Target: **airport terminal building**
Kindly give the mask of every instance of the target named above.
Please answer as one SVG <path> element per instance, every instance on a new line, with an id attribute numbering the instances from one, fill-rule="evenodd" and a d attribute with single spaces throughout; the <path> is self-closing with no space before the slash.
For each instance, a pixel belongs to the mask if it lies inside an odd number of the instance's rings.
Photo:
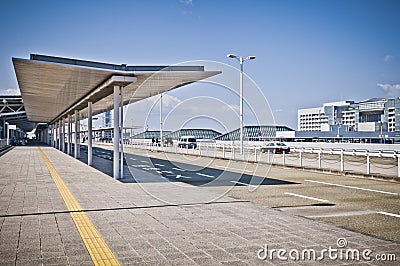
<path id="1" fill-rule="evenodd" d="M 379 138 L 385 138 L 400 137 L 400 98 L 374 98 L 360 102 L 346 101 L 324 103 L 322 107 L 301 109 L 298 110 L 298 132 L 339 132 L 336 134 L 340 135 L 340 131 L 344 132 L 358 132 L 358 135 L 376 137 L 377 133 Z"/>

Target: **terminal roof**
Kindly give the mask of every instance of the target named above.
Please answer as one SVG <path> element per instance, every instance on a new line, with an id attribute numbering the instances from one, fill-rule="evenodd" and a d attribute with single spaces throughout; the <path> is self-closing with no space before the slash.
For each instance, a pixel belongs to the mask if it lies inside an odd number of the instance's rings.
<path id="1" fill-rule="evenodd" d="M 93 102 L 93 114 L 98 114 L 113 109 L 113 86 L 118 85 L 123 86 L 123 98 L 124 104 L 135 102 L 218 74 L 221 71 L 205 71 L 203 66 L 135 66 L 121 65 L 41 55 L 31 54 L 30 59 L 13 58 L 13 63 L 28 119 L 35 122 L 44 122 L 51 123 L 77 110 L 85 115 L 88 101 Z"/>

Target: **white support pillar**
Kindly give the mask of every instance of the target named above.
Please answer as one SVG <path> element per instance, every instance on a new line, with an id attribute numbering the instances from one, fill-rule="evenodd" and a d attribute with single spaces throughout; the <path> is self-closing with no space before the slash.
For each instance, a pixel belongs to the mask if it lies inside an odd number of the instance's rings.
<path id="1" fill-rule="evenodd" d="M 370 155 L 368 151 L 366 152 L 367 158 L 367 163 L 366 161 L 367 169 L 366 173 L 369 175 L 370 173 Z"/>
<path id="2" fill-rule="evenodd" d="M 123 177 L 123 154 L 124 146 L 123 127 L 123 102 L 122 87 L 120 87 L 120 135 L 121 133 L 120 142 L 120 179 L 124 178 Z M 161 132 L 161 136 L 162 138 L 162 134 Z M 160 142 L 162 143 L 161 140 Z"/>
<path id="3" fill-rule="evenodd" d="M 62 118 L 61 123 L 61 149 L 62 152 L 65 152 L 65 120 L 66 119 Z"/>
<path id="4" fill-rule="evenodd" d="M 54 148 L 58 149 L 57 148 L 58 132 L 57 127 L 58 125 L 56 121 L 54 124 Z"/>
<path id="5" fill-rule="evenodd" d="M 162 100 L 163 102 L 163 93 L 161 93 L 160 96 L 160 138 L 161 148 L 163 145 L 163 118 L 162 114 L 163 106 Z"/>
<path id="6" fill-rule="evenodd" d="M 70 155 L 71 153 L 71 117 L 69 114 L 67 117 L 67 154 Z"/>
<path id="7" fill-rule="evenodd" d="M 119 157 L 120 131 L 119 127 L 120 123 L 119 120 L 120 116 L 119 113 L 121 98 L 121 91 L 120 86 L 114 86 L 114 126 L 113 124 L 114 130 L 114 140 L 113 161 L 113 175 L 115 179 L 120 179 L 120 170 Z"/>
<path id="8" fill-rule="evenodd" d="M 57 123 L 56 121 L 53 125 L 54 129 L 53 130 L 54 135 L 53 136 L 54 148 L 57 148 Z"/>
<path id="9" fill-rule="evenodd" d="M 51 145 L 54 149 L 55 147 L 55 124 L 53 124 L 55 123 L 51 124 Z"/>
<path id="10" fill-rule="evenodd" d="M 88 145 L 88 165 L 92 165 L 92 102 L 88 102 L 88 133 L 87 137 Z"/>
<path id="11" fill-rule="evenodd" d="M 79 132 L 78 134 L 79 128 L 78 120 L 79 122 L 78 116 L 78 112 L 76 109 L 74 113 L 75 117 L 75 131 L 74 148 L 74 158 L 78 158 L 78 148 L 79 150 L 78 144 Z"/>
<path id="12" fill-rule="evenodd" d="M 61 150 L 61 121 L 62 120 L 58 121 L 58 135 L 57 133 L 58 139 L 58 150 L 62 151 Z"/>

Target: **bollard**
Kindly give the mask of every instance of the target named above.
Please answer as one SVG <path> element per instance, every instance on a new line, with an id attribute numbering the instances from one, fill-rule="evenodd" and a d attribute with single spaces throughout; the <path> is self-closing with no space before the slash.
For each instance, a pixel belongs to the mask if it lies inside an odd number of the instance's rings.
<path id="1" fill-rule="evenodd" d="M 284 167 L 285 165 L 285 151 L 283 151 L 283 158 L 282 156 L 283 162 Z"/>
<path id="2" fill-rule="evenodd" d="M 369 175 L 370 173 L 370 156 L 368 152 L 369 151 L 366 152 L 367 158 L 367 163 L 366 161 L 367 168 L 367 172 L 365 173 Z"/>
<path id="3" fill-rule="evenodd" d="M 233 145 L 232 147 L 232 158 L 234 161 L 235 157 L 235 150 Z"/>
<path id="4" fill-rule="evenodd" d="M 341 156 L 340 166 L 342 173 L 344 170 L 344 156 L 343 149 L 341 149 L 340 157 Z"/>
<path id="5" fill-rule="evenodd" d="M 302 163 L 302 157 L 303 147 L 299 152 L 299 166 L 302 167 L 303 166 Z"/>
<path id="6" fill-rule="evenodd" d="M 270 163 L 270 150 L 267 150 L 267 162 Z"/>
<path id="7" fill-rule="evenodd" d="M 206 155 L 208 158 L 209 154 L 209 145 L 207 144 Z"/>
<path id="8" fill-rule="evenodd" d="M 255 162 L 257 162 L 257 150 L 255 146 L 254 148 L 255 158 Z"/>
<path id="9" fill-rule="evenodd" d="M 318 153 L 318 169 L 321 169 L 321 148 Z"/>
<path id="10" fill-rule="evenodd" d="M 225 160 L 225 145 L 222 146 L 223 152 L 223 157 Z"/>
<path id="11" fill-rule="evenodd" d="M 398 153 L 397 157 L 398 155 L 397 159 L 398 157 L 398 177 L 400 177 L 400 157 Z"/>

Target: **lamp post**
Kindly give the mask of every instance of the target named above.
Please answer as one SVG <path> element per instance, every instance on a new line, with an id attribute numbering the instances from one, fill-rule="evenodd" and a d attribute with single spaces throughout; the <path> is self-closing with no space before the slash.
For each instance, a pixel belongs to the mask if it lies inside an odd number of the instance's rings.
<path id="1" fill-rule="evenodd" d="M 227 57 L 230 58 L 234 58 L 238 60 L 240 64 L 240 107 L 239 111 L 240 123 L 240 151 L 242 155 L 243 153 L 243 62 L 247 60 L 252 60 L 256 58 L 255 56 L 249 56 L 245 57 L 241 56 L 237 56 L 233 54 L 227 54 Z"/>

